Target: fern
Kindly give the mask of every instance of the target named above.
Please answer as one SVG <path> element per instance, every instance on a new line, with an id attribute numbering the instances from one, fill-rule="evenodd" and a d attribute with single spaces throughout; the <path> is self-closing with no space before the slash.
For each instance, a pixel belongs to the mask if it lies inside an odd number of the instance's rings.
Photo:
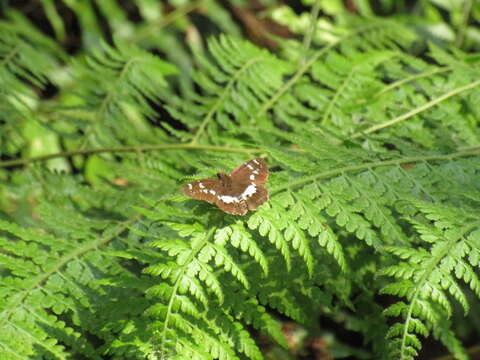
<path id="1" fill-rule="evenodd" d="M 85 30 L 88 23 L 92 30 L 81 34 L 82 52 L 67 56 L 62 47 L 36 29 L 25 17 L 11 10 L 0 24 L 0 137 L 1 141 L 0 178 L 0 354 L 2 359 L 44 358 L 193 359 L 263 359 L 271 356 L 258 340 L 258 333 L 272 344 L 288 347 L 279 316 L 301 323 L 313 337 L 329 328 L 318 319 L 327 318 L 341 328 L 359 333 L 365 343 L 361 351 L 347 346 L 347 355 L 387 359 L 416 359 L 426 337 L 432 336 L 458 359 L 467 359 L 464 341 L 455 321 L 480 303 L 480 284 L 476 270 L 480 260 L 478 209 L 479 201 L 478 59 L 457 49 L 428 44 L 420 55 L 411 51 L 420 37 L 409 28 L 392 20 L 348 18 L 348 24 L 330 24 L 329 38 L 309 26 L 306 41 L 276 39 L 280 50 L 274 54 L 243 39 L 225 34 L 209 37 L 205 51 L 195 38 L 196 24 L 184 14 L 208 7 L 208 17 L 222 30 L 239 35 L 238 28 L 217 1 L 187 4 L 162 17 L 152 10 L 152 1 L 135 0 L 140 19 L 135 23 L 119 1 L 65 3 Z M 181 197 L 177 189 L 186 179 L 211 177 L 259 154 L 269 160 L 269 201 L 245 217 L 227 215 L 211 205 Z M 66 39 L 66 20 L 50 0 L 39 2 L 58 40 Z M 102 16 L 114 34 L 111 42 L 100 39 Z M 184 26 L 189 29 L 187 43 L 181 44 Z M 300 20 L 292 16 L 287 24 L 292 27 Z M 336 337 L 329 351 L 342 344 Z"/>
<path id="2" fill-rule="evenodd" d="M 289 72 L 290 67 L 287 62 L 282 61 L 266 51 L 259 49 L 247 42 L 228 37 L 220 37 L 219 39 L 213 38 L 209 41 L 209 49 L 215 61 L 208 61 L 203 57 L 198 58 L 203 71 L 196 73 L 195 79 L 196 83 L 203 91 L 203 96 L 199 97 L 195 94 L 190 94 L 188 100 L 175 98 L 168 100 L 171 104 L 168 108 L 172 115 L 190 128 L 194 128 L 195 132 L 193 136 L 181 136 L 182 140 L 188 139 L 193 143 L 200 141 L 205 135 L 210 142 L 216 144 L 225 142 L 219 141 L 223 130 L 228 130 L 232 135 L 228 138 L 228 142 L 233 145 L 239 142 L 233 137 L 240 125 L 251 123 L 251 114 L 281 85 L 283 76 Z"/>
<path id="3" fill-rule="evenodd" d="M 99 51 L 93 56 L 89 57 L 75 69 L 75 73 L 84 84 L 81 92 L 76 90 L 81 100 L 80 105 L 95 111 L 90 114 L 85 114 L 86 124 L 78 124 L 86 127 L 86 134 L 85 139 L 93 144 L 113 145 L 111 139 L 115 138 L 128 142 L 128 137 L 124 140 L 121 134 L 131 134 L 133 130 L 141 138 L 152 141 L 156 135 L 161 137 L 161 133 L 150 134 L 148 126 L 144 122 L 143 117 L 152 117 L 154 113 L 152 105 L 147 100 L 155 100 L 155 94 L 163 87 L 167 85 L 164 77 L 175 72 L 175 67 L 137 48 L 123 44 L 119 44 L 114 48 L 104 44 L 103 51 Z M 99 87 L 98 80 L 101 76 L 103 86 Z"/>
<path id="4" fill-rule="evenodd" d="M 0 23 L 0 57 L 1 61 L 0 70 L 0 81 L 2 85 L 0 92 L 0 121 L 5 124 L 0 134 L 0 147 L 2 155 L 10 156 L 26 146 L 25 136 L 21 131 L 28 119 L 34 117 L 34 110 L 38 105 L 39 99 L 32 86 L 42 89 L 51 81 L 50 76 L 64 55 L 60 47 L 29 24 L 24 22 L 20 16 L 12 13 L 12 17 L 17 21 L 9 23 Z"/>
<path id="5" fill-rule="evenodd" d="M 446 319 L 452 316 L 452 306 L 448 294 L 461 305 L 464 311 L 468 313 L 469 305 L 463 289 L 458 285 L 458 280 L 465 282 L 477 296 L 480 296 L 480 282 L 474 269 L 478 264 L 478 229 L 479 223 L 474 213 L 459 208 L 435 205 L 413 201 L 412 203 L 418 210 L 423 219 L 417 221 L 411 220 L 422 242 L 428 247 L 428 251 L 422 248 L 418 250 L 393 247 L 386 250 L 405 261 L 383 269 L 382 274 L 395 277 L 397 281 L 386 286 L 382 291 L 387 294 L 405 297 L 409 303 L 399 302 L 385 310 L 386 315 L 403 317 L 404 322 L 393 325 L 387 336 L 393 338 L 394 353 L 402 359 L 414 358 L 421 346 L 417 334 L 427 336 L 432 329 L 435 336 L 459 359 L 468 359 L 467 355 L 452 331 L 451 326 Z"/>

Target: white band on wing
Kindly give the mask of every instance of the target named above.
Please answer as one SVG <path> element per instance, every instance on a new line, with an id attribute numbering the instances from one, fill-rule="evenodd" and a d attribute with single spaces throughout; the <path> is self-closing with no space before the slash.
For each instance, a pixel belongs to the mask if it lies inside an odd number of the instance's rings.
<path id="1" fill-rule="evenodd" d="M 239 202 L 240 200 L 239 198 L 226 195 L 222 195 L 224 196 L 219 196 L 219 199 L 228 204 L 228 203 Z"/>
<path id="2" fill-rule="evenodd" d="M 256 193 L 257 189 L 255 184 L 251 183 L 239 197 L 230 196 L 228 195 L 219 196 L 218 198 L 222 201 L 228 204 L 229 203 L 234 203 L 239 202 L 243 200 L 245 200 L 251 196 Z"/>
<path id="3" fill-rule="evenodd" d="M 256 185 L 252 183 L 253 184 L 250 184 L 240 196 L 240 198 L 245 199 L 251 196 L 256 193 Z"/>

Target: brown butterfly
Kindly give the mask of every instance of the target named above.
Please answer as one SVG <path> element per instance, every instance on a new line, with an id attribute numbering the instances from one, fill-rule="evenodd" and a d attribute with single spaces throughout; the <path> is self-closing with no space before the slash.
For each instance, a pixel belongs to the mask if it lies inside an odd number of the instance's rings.
<path id="1" fill-rule="evenodd" d="M 262 204 L 268 200 L 268 191 L 262 185 L 266 183 L 269 173 L 265 160 L 261 158 L 256 158 L 242 164 L 233 170 L 230 175 L 222 172 L 217 174 L 218 179 L 204 179 L 191 182 L 182 186 L 182 190 L 183 194 L 193 199 L 206 201 L 215 205 L 223 211 L 230 214 L 239 215 L 245 215 L 248 210 L 255 210 Z"/>

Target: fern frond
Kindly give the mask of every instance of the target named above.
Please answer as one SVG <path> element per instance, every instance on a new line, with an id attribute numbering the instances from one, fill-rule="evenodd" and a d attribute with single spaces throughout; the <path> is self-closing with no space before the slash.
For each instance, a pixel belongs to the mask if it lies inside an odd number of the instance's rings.
<path id="1" fill-rule="evenodd" d="M 83 117 L 88 120 L 86 124 L 88 136 L 93 136 L 94 141 L 104 145 L 116 145 L 111 143 L 111 139 L 116 138 L 128 141 L 128 134 L 133 135 L 132 130 L 139 136 L 150 142 L 155 141 L 151 133 L 152 129 L 144 122 L 144 118 L 152 117 L 155 113 L 153 106 L 149 101 L 158 101 L 158 93 L 167 88 L 166 76 L 176 73 L 174 66 L 147 52 L 137 47 L 118 41 L 113 47 L 104 43 L 101 48 L 85 58 L 84 62 L 77 62 L 74 71 L 76 78 L 83 82 L 84 86 L 75 93 L 79 98 L 79 105 L 86 107 L 92 112 Z M 156 137 L 162 136 L 162 132 L 155 132 Z"/>
<path id="2" fill-rule="evenodd" d="M 213 60 L 210 61 L 203 57 L 197 57 L 204 71 L 195 73 L 195 82 L 203 91 L 202 97 L 190 93 L 187 101 L 177 101 L 170 99 L 172 103 L 169 107 L 170 113 L 188 127 L 196 130 L 191 139 L 192 143 L 200 142 L 205 136 L 212 143 L 222 143 L 220 133 L 223 129 L 237 133 L 239 125 L 249 124 L 251 120 L 251 114 L 279 88 L 283 81 L 283 76 L 292 71 L 289 63 L 279 59 L 265 50 L 260 49 L 247 42 L 230 37 L 223 36 L 210 39 L 208 43 Z M 233 145 L 239 142 L 232 136 L 228 140 Z"/>
<path id="3" fill-rule="evenodd" d="M 471 274 L 464 278 L 465 270 L 471 266 L 466 258 L 470 247 L 467 241 L 467 237 L 480 226 L 479 222 L 469 213 L 457 208 L 417 201 L 412 202 L 426 221 L 430 221 L 433 225 L 424 222 L 412 221 L 423 242 L 429 246 L 429 250 L 425 249 L 415 250 L 390 247 L 385 249 L 399 257 L 406 262 L 387 267 L 381 271 L 382 274 L 395 277 L 399 280 L 384 287 L 382 291 L 387 294 L 406 298 L 409 303 L 399 302 L 389 307 L 385 313 L 390 316 L 400 316 L 405 322 L 393 324 L 388 337 L 399 340 L 391 343 L 394 353 L 399 354 L 400 359 L 411 359 L 422 346 L 415 334 L 428 336 L 432 328 L 434 336 L 444 343 L 459 359 L 465 359 L 466 355 L 459 342 L 445 321 L 452 313 L 452 307 L 447 292 L 462 306 L 466 313 L 469 309 L 469 304 L 463 289 L 458 285 L 458 280 L 463 280 L 468 284 L 473 284 L 474 290 L 478 281 L 478 276 Z M 456 267 L 461 270 L 455 271 Z M 461 225 L 459 228 L 454 225 Z"/>
<path id="4" fill-rule="evenodd" d="M 221 245 L 225 245 L 227 241 L 234 247 L 238 249 L 239 248 L 242 252 L 247 253 L 254 258 L 255 261 L 259 264 L 263 271 L 265 275 L 268 275 L 268 263 L 265 255 L 262 250 L 258 247 L 257 243 L 253 240 L 251 234 L 245 230 L 242 224 L 238 223 L 229 227 L 217 230 L 215 234 L 215 240 L 216 244 Z"/>
<path id="5" fill-rule="evenodd" d="M 161 277 L 169 281 L 151 287 L 148 292 L 158 303 L 150 308 L 148 313 L 155 318 L 156 326 L 159 330 L 157 352 L 166 356 L 173 356 L 186 347 L 199 358 L 210 358 L 209 353 L 221 359 L 239 359 L 237 353 L 242 353 L 251 359 L 263 359 L 260 352 L 241 322 L 251 323 L 258 313 L 249 309 L 243 302 L 235 302 L 232 290 L 238 293 L 239 289 L 232 285 L 226 287 L 226 283 L 237 283 L 247 291 L 250 285 L 245 273 L 245 268 L 234 259 L 230 253 L 233 249 L 244 252 L 252 257 L 265 271 L 267 262 L 261 250 L 250 240 L 250 236 L 243 227 L 236 225 L 219 228 L 214 227 L 207 231 L 200 223 L 188 224 L 165 222 L 177 235 L 169 241 L 154 241 L 149 243 L 170 257 L 174 257 L 175 261 L 152 264 L 144 270 L 147 273 Z M 264 313 L 260 322 L 255 322 L 255 326 L 272 333 L 278 339 L 280 334 L 272 322 L 271 318 Z M 236 237 L 236 244 L 230 250 L 226 245 L 227 240 Z M 235 313 L 240 322 L 233 320 L 229 311 Z M 214 329 L 215 335 L 207 335 L 208 329 Z M 248 299 L 248 292 L 244 292 L 242 296 Z M 224 302 L 227 307 L 220 307 Z M 240 246 L 239 239 L 244 243 Z"/>
<path id="6" fill-rule="evenodd" d="M 5 274 L 9 274 L 2 283 L 3 300 L 0 309 L 0 353 L 8 359 L 16 359 L 32 356 L 39 353 L 50 354 L 59 358 L 67 357 L 68 352 L 64 345 L 59 344 L 59 340 L 87 356 L 97 358 L 92 346 L 80 338 L 81 334 L 73 326 L 68 326 L 60 319 L 64 316 L 80 317 L 77 302 L 88 307 L 91 303 L 89 291 L 83 287 L 89 286 L 91 281 L 88 262 L 70 259 L 68 267 L 60 271 L 60 264 L 68 259 L 66 253 L 73 252 L 72 244 L 34 230 L 23 229 L 15 224 L 0 220 L 2 251 L 2 263 Z M 60 261 L 56 256 L 63 256 Z"/>
<path id="7" fill-rule="evenodd" d="M 289 247 L 287 241 L 284 237 L 280 231 L 284 226 L 279 222 L 275 221 L 275 219 L 264 212 L 257 212 L 250 217 L 248 223 L 248 227 L 253 230 L 258 229 L 259 234 L 264 237 L 268 237 L 268 239 L 280 252 L 284 259 L 288 271 L 291 267 L 291 257 Z"/>
<path id="8" fill-rule="evenodd" d="M 3 90 L 7 90 L 13 94 L 33 96 L 33 94 L 21 79 L 25 80 L 37 87 L 42 88 L 46 85 L 51 74 L 64 54 L 56 44 L 22 19 L 20 15 L 11 13 L 13 22 L 4 22 L 0 23 L 0 32 L 1 36 L 0 47 L 0 57 L 1 61 L 0 72 L 0 81 L 6 86 Z"/>
<path id="9" fill-rule="evenodd" d="M 0 150 L 2 154 L 9 156 L 16 155 L 18 151 L 28 146 L 28 140 L 25 131 L 25 126 L 32 126 L 31 120 L 38 120 L 38 116 L 35 111 L 39 105 L 39 97 L 35 90 L 43 90 L 47 85 L 55 81 L 51 76 L 65 58 L 65 54 L 58 45 L 25 20 L 20 14 L 11 12 L 9 21 L 0 21 L 0 122 L 2 126 L 0 133 Z"/>

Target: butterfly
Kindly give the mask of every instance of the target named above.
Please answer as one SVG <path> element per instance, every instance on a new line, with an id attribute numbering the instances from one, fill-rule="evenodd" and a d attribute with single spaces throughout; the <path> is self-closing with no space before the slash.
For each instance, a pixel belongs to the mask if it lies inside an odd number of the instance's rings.
<path id="1" fill-rule="evenodd" d="M 248 210 L 255 210 L 262 204 L 268 200 L 268 192 L 266 188 L 262 186 L 266 183 L 269 173 L 265 160 L 261 158 L 255 158 L 240 165 L 233 170 L 230 175 L 222 172 L 217 174 L 218 179 L 204 179 L 191 182 L 182 186 L 182 191 L 184 195 L 197 200 L 202 200 L 214 204 L 224 212 L 235 215 L 245 215 Z"/>

